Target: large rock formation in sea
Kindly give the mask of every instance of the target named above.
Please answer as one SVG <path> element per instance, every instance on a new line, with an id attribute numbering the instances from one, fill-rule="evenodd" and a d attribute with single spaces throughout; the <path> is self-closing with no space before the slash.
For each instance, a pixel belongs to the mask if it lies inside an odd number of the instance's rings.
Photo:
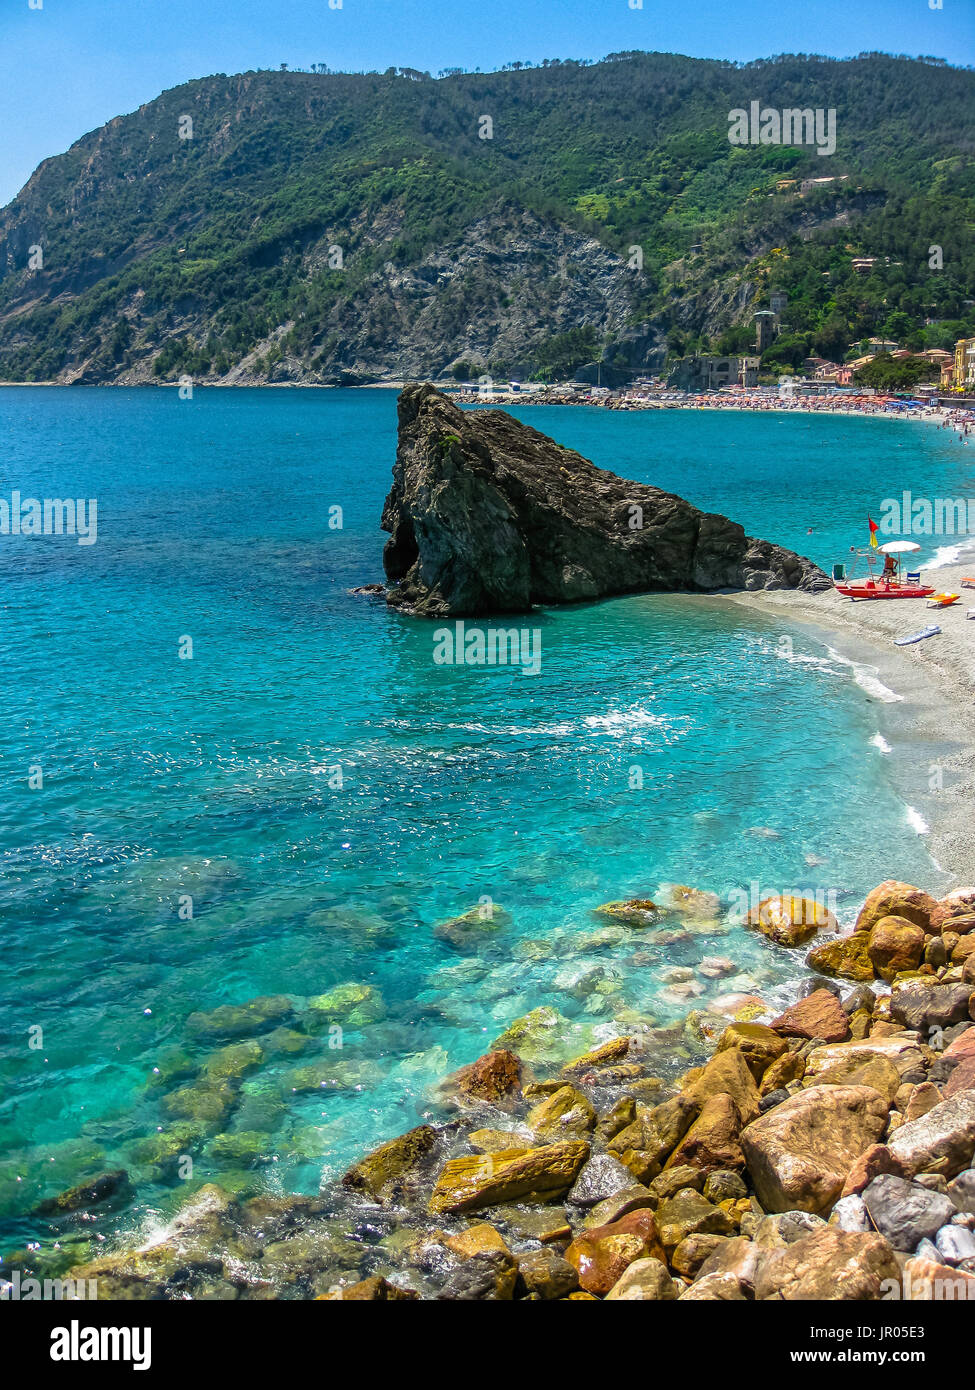
<path id="1" fill-rule="evenodd" d="M 769 542 L 748 537 L 740 525 L 717 514 L 704 513 L 676 495 L 614 475 L 498 409 L 463 411 L 428 383 L 407 386 L 398 398 L 399 432 L 393 485 L 383 509 L 382 527 L 391 534 L 384 551 L 388 603 L 427 617 L 527 611 L 534 604 L 560 604 L 646 591 L 697 592 L 783 588 L 814 590 L 829 587 L 826 575 L 809 560 Z"/>

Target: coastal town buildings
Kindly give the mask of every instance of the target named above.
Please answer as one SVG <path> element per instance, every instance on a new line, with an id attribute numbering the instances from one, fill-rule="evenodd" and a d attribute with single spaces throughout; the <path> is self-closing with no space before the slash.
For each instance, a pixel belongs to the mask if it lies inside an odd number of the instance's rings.
<path id="1" fill-rule="evenodd" d="M 941 386 L 944 391 L 965 392 L 975 392 L 975 338 L 963 338 L 956 342 L 953 357 L 946 361 L 942 359 L 941 372 Z"/>
<path id="2" fill-rule="evenodd" d="M 759 356 L 715 356 L 703 355 L 684 358 L 676 363 L 668 378 L 668 385 L 677 389 L 687 391 L 713 391 L 729 385 L 748 387 L 757 386 L 760 361 Z"/>

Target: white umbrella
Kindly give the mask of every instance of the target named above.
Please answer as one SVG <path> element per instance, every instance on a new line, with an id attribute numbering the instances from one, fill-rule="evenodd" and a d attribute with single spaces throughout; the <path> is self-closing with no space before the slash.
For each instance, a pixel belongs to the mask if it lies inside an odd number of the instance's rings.
<path id="1" fill-rule="evenodd" d="M 885 544 L 879 547 L 880 551 L 886 554 L 898 554 L 916 552 L 921 549 L 920 544 L 907 541 L 894 541 Z"/>

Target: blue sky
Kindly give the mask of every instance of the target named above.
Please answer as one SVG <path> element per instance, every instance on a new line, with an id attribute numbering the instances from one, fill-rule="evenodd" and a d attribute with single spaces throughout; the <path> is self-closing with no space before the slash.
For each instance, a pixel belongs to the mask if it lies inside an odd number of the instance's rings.
<path id="1" fill-rule="evenodd" d="M 846 56 L 867 50 L 939 56 L 962 65 L 975 64 L 975 0 L 942 0 L 942 9 L 931 9 L 932 0 L 717 0 L 642 0 L 642 9 L 630 8 L 631 0 L 342 0 L 342 9 L 330 9 L 328 0 L 39 0 L 0 0 L 0 206 L 13 197 L 42 158 L 61 152 L 83 134 L 184 81 L 213 73 L 324 62 L 332 69 L 358 71 L 399 65 L 437 72 L 445 67 L 493 69 L 508 61 L 559 57 L 596 58 L 621 49 L 644 49 L 744 60 L 786 51 Z"/>

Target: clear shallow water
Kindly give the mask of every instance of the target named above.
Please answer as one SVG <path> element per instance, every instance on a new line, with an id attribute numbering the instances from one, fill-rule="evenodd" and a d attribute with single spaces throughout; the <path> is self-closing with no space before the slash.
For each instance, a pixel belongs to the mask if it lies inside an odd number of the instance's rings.
<path id="1" fill-rule="evenodd" d="M 171 391 L 32 389 L 0 392 L 0 494 L 98 496 L 98 544 L 0 537 L 0 859 L 4 950 L 0 995 L 0 1251 L 48 1231 L 29 1211 L 38 1201 L 101 1169 L 125 1166 L 137 1187 L 126 1221 L 165 1207 L 175 1191 L 139 1158 L 139 1141 L 175 1124 L 151 1075 L 176 1046 L 198 1067 L 217 1047 L 186 1035 L 190 1013 L 281 992 L 304 1018 L 308 997 L 353 980 L 381 992 L 386 1017 L 346 1031 L 338 1055 L 318 1033 L 302 1056 L 270 1056 L 246 1078 L 222 1130 L 259 1135 L 267 1165 L 240 1178 L 241 1161 L 204 1140 L 195 1147 L 195 1180 L 262 1181 L 308 1192 L 370 1144 L 416 1123 L 440 1074 L 479 1055 L 513 1018 L 546 1004 L 573 1021 L 576 1052 L 635 1015 L 665 1022 L 732 990 L 783 998 L 802 961 L 735 927 L 667 939 L 648 932 L 604 936 L 591 908 L 677 880 L 728 896 L 757 882 L 762 895 L 799 886 L 835 892 L 842 917 L 889 872 L 931 881 L 932 862 L 887 778 L 877 712 L 839 661 L 718 600 L 651 596 L 541 613 L 541 674 L 434 666 L 431 625 L 409 620 L 346 590 L 381 577 L 379 517 L 396 445 L 394 392 L 200 391 L 187 403 Z M 673 413 L 654 416 L 534 407 L 516 413 L 606 467 L 668 488 L 828 564 L 862 539 L 866 512 L 900 488 L 965 491 L 967 454 L 948 433 L 909 423 Z M 434 926 L 488 896 L 513 919 L 475 955 L 461 955 L 433 936 Z M 331 1079 L 328 1088 L 303 1091 L 290 1072 L 309 1065 Z M 734 964 L 718 981 L 695 973 L 702 956 L 719 954 Z M 684 999 L 667 971 L 678 968 L 703 992 Z M 328 530 L 328 508 L 344 507 L 344 529 Z M 43 790 L 27 787 L 32 765 L 44 768 Z M 193 661 L 177 659 L 183 636 L 194 639 Z M 193 895 L 192 922 L 177 913 L 184 894 Z M 848 835 L 869 818 L 871 837 Z"/>

